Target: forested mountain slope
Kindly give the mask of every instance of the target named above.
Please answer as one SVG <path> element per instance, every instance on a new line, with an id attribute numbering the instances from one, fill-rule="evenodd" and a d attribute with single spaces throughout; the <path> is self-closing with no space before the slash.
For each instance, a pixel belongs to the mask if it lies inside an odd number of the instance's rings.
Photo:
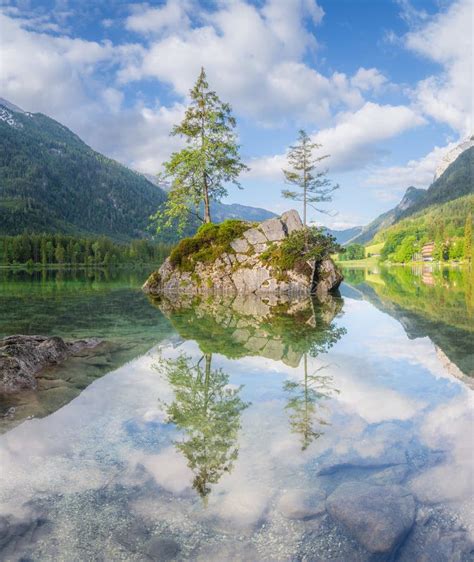
<path id="1" fill-rule="evenodd" d="M 348 243 L 353 243 L 364 244 L 372 240 L 379 231 L 392 225 L 397 222 L 397 220 L 414 205 L 424 198 L 425 191 L 412 186 L 408 188 L 399 204 L 394 208 L 379 216 L 366 226 L 362 228 L 362 231 L 357 235 L 348 241 Z"/>
<path id="2" fill-rule="evenodd" d="M 33 232 L 91 233 L 108 235 L 117 238 L 130 238 L 143 236 L 148 223 L 148 218 L 165 198 L 165 193 L 139 174 L 91 149 L 76 135 L 59 123 L 41 114 L 19 113 L 0 105 L 0 234 L 16 234 L 26 230 Z"/>
<path id="3" fill-rule="evenodd" d="M 459 155 L 430 186 L 427 190 L 409 187 L 401 202 L 393 209 L 381 215 L 364 228 L 361 233 L 349 242 L 365 244 L 373 239 L 376 234 L 403 220 L 430 208 L 435 205 L 440 205 L 474 193 L 474 147 L 470 147 Z"/>
<path id="4" fill-rule="evenodd" d="M 327 233 L 335 237 L 337 242 L 342 245 L 343 245 L 350 241 L 360 234 L 361 234 L 363 227 L 359 226 L 354 227 L 341 230 L 334 230 L 326 228 Z"/>
<path id="5" fill-rule="evenodd" d="M 42 114 L 29 113 L 0 98 L 0 235 L 20 234 L 26 231 L 31 233 L 50 232 L 80 235 L 106 235 L 120 241 L 146 236 L 149 218 L 166 199 L 166 192 L 146 177 L 93 150 L 71 131 L 56 121 Z M 214 220 L 221 221 L 230 218 L 261 221 L 275 215 L 269 211 L 241 205 L 213 202 Z M 174 233 L 164 233 L 162 237 L 166 239 L 173 238 Z"/>

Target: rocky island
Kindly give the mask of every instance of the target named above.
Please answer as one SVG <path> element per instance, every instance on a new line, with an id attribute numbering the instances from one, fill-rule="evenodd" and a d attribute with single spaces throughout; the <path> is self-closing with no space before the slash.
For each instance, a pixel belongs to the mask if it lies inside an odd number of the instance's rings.
<path id="1" fill-rule="evenodd" d="M 305 228 L 297 211 L 291 210 L 278 217 L 259 223 L 252 223 L 236 220 L 228 220 L 220 224 L 204 224 L 192 238 L 185 238 L 176 246 L 159 270 L 151 274 L 143 287 L 144 291 L 153 295 L 180 293 L 193 295 L 212 294 L 254 294 L 258 295 L 275 294 L 314 295 L 322 299 L 339 286 L 343 278 L 329 255 L 335 251 L 334 239 L 321 232 Z"/>

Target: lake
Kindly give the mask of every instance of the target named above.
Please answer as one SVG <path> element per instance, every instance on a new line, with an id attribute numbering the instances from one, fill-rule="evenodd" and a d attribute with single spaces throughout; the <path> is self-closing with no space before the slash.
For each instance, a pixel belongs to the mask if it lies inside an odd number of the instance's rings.
<path id="1" fill-rule="evenodd" d="M 40 374 L 38 390 L 0 398 L 0 559 L 10 561 L 196 560 L 289 561 L 465 561 L 474 559 L 473 466 L 474 295 L 472 271 L 427 267 L 346 270 L 341 294 L 322 303 L 307 299 L 241 297 L 151 300 L 139 290 L 148 271 L 40 272 L 0 271 L 0 337 L 17 333 L 100 338 L 104 342 L 89 355 L 75 357 Z"/>

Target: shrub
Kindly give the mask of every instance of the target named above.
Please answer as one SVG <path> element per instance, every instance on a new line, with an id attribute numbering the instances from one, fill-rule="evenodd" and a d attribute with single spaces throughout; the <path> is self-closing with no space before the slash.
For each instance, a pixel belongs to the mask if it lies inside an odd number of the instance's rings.
<path id="1" fill-rule="evenodd" d="M 220 224 L 210 223 L 203 224 L 198 230 L 194 237 L 182 239 L 170 254 L 170 263 L 182 271 L 193 271 L 197 262 L 206 263 L 214 262 L 223 252 L 234 253 L 230 245 L 231 241 L 241 236 L 245 231 L 253 226 L 252 224 L 242 221 L 234 219 L 229 219 Z"/>
<path id="2" fill-rule="evenodd" d="M 333 254 L 341 250 L 334 237 L 325 233 L 320 229 L 314 228 L 310 228 L 305 231 L 295 231 L 279 245 L 274 244 L 268 247 L 266 251 L 261 254 L 261 260 L 276 269 L 282 273 L 292 269 L 301 272 L 307 272 L 306 262 L 310 260 L 321 261 Z"/>

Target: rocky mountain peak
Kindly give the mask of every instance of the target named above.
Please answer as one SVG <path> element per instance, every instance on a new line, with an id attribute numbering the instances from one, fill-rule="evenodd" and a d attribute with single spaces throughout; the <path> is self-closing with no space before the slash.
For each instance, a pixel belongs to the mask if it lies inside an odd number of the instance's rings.
<path id="1" fill-rule="evenodd" d="M 474 146 L 474 134 L 465 139 L 459 144 L 445 155 L 439 163 L 436 169 L 434 177 L 433 182 L 437 180 L 452 163 L 465 151 Z"/>
<path id="2" fill-rule="evenodd" d="M 14 112 L 25 114 L 27 113 L 22 109 L 4 98 L 0 97 L 0 106 L 2 106 L 7 109 Z"/>
<path id="3" fill-rule="evenodd" d="M 426 192 L 425 190 L 417 188 L 413 186 L 407 187 L 407 189 L 402 199 L 396 208 L 400 211 L 404 211 L 410 208 L 414 204 L 419 201 L 421 197 L 423 197 Z"/>

